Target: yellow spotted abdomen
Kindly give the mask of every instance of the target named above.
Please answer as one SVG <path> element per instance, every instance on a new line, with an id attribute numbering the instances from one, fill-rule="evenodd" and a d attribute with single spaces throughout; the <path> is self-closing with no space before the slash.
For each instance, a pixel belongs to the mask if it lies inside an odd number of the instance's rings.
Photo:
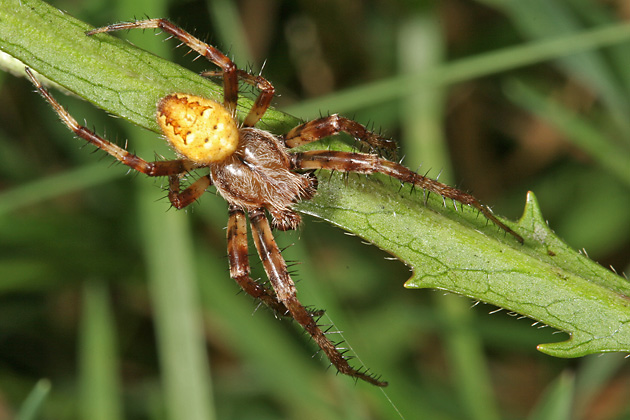
<path id="1" fill-rule="evenodd" d="M 157 111 L 157 121 L 171 146 L 178 154 L 200 165 L 206 165 L 223 161 L 236 151 L 239 141 L 239 133 L 237 123 L 228 110 L 221 104 L 213 100 L 192 95 L 177 93 L 162 98 L 158 104 Z"/>

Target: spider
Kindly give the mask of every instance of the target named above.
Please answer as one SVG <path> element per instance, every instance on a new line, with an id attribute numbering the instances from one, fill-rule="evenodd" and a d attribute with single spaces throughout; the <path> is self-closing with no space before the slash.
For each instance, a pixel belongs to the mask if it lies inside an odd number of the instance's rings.
<path id="1" fill-rule="evenodd" d="M 256 76 L 238 68 L 226 55 L 165 19 L 148 19 L 111 25 L 87 31 L 87 36 L 128 29 L 159 29 L 175 37 L 219 67 L 219 71 L 203 72 L 202 76 L 221 76 L 223 80 L 223 102 L 179 92 L 167 95 L 157 103 L 156 117 L 166 139 L 179 159 L 153 162 L 145 160 L 110 142 L 78 123 L 52 96 L 26 68 L 27 75 L 38 91 L 50 104 L 66 126 L 78 136 L 106 152 L 132 169 L 152 177 L 168 176 L 168 197 L 174 208 L 181 209 L 193 203 L 212 185 L 228 203 L 227 245 L 230 275 L 244 291 L 263 302 L 277 314 L 295 319 L 310 335 L 339 372 L 378 386 L 388 385 L 364 369 L 352 367 L 339 347 L 330 340 L 317 322 L 323 312 L 309 310 L 297 299 L 296 288 L 272 233 L 272 228 L 283 231 L 297 229 L 302 217 L 291 208 L 298 201 L 311 199 L 317 191 L 317 179 L 313 172 L 322 169 L 347 173 L 373 174 L 382 173 L 403 182 L 477 209 L 488 219 L 522 243 L 522 237 L 496 218 L 489 209 L 471 195 L 414 172 L 377 154 L 323 150 L 293 152 L 288 149 L 344 132 L 373 149 L 393 149 L 395 143 L 374 133 L 355 121 L 333 114 L 298 125 L 282 137 L 255 127 L 270 105 L 275 93 L 273 85 L 260 75 Z M 254 243 L 272 288 L 251 278 L 248 256 L 247 217 L 250 223 Z M 237 107 L 239 81 L 254 86 L 261 92 L 241 124 L 237 121 Z M 180 187 L 181 177 L 198 168 L 208 168 L 209 172 L 185 188 Z"/>

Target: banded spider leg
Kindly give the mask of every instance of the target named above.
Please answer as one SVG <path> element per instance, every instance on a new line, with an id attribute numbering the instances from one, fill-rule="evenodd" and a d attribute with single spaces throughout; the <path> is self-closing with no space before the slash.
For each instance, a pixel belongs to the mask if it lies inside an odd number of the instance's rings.
<path id="1" fill-rule="evenodd" d="M 511 235 L 520 243 L 524 242 L 523 238 L 494 215 L 488 206 L 481 203 L 472 195 L 417 173 L 400 164 L 384 159 L 377 155 L 361 153 L 323 150 L 292 153 L 292 164 L 296 170 L 313 170 L 322 169 L 333 170 L 341 172 L 366 174 L 381 173 L 419 188 L 459 202 L 479 210 L 486 218 Z M 305 123 L 291 130 L 285 137 L 286 144 L 291 147 L 297 145 L 305 144 L 343 131 L 363 141 L 374 135 L 358 123 L 347 125 L 333 123 L 336 116 L 333 116 Z"/>
<path id="2" fill-rule="evenodd" d="M 237 68 L 232 60 L 216 48 L 198 39 L 188 32 L 165 19 L 160 18 L 114 24 L 87 31 L 86 35 L 91 36 L 95 34 L 134 29 L 159 29 L 178 39 L 194 51 L 203 56 L 220 68 L 221 72 L 207 72 L 208 75 L 222 75 L 224 92 L 223 104 L 233 116 L 236 116 L 236 109 L 238 98 L 238 78 L 242 79 L 247 83 L 257 87 L 260 91 L 258 96 L 243 123 L 244 127 L 252 127 L 257 123 L 267 110 L 275 94 L 275 89 L 271 83 L 261 76 L 255 76 Z"/>

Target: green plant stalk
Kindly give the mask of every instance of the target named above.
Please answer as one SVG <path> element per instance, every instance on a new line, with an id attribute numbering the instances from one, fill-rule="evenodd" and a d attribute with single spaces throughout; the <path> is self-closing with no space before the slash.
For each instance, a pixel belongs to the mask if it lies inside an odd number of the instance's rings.
<path id="1" fill-rule="evenodd" d="M 572 250 L 553 234 L 543 219 L 533 194 L 529 194 L 524 214 L 517 224 L 506 222 L 526 239 L 523 246 L 468 208 L 453 210 L 442 205 L 442 198 L 432 195 L 425 201 L 421 192 L 399 187 L 382 176 L 363 178 L 332 176 L 329 182 L 321 182 L 317 197 L 296 207 L 301 211 L 322 218 L 366 239 L 392 254 L 413 268 L 414 276 L 404 284 L 410 288 L 438 288 L 461 294 L 517 312 L 570 334 L 570 340 L 538 346 L 541 351 L 559 357 L 575 357 L 598 352 L 620 351 L 630 352 L 630 319 L 628 282 Z M 0 48 L 56 82 L 108 111 L 155 131 L 154 106 L 160 96 L 175 91 L 214 96 L 219 89 L 194 74 L 108 35 L 87 38 L 84 33 L 88 26 L 39 1 L 33 0 L 8 0 L 0 11 Z M 295 119 L 271 110 L 260 126 L 281 133 L 295 123 Z M 242 101 L 246 108 L 252 102 Z M 12 34 L 22 34 L 17 40 Z"/>
<path id="2" fill-rule="evenodd" d="M 193 256 L 194 245 L 190 220 L 184 212 L 166 212 L 152 204 L 162 198 L 162 191 L 136 177 L 136 214 L 148 275 L 148 284 L 155 321 L 156 336 L 160 360 L 163 397 L 168 419 L 184 418 L 192 420 L 211 420 L 216 418 L 211 381 L 210 365 L 206 349 L 201 303 L 199 297 L 199 276 Z M 166 9 L 166 1 L 140 0 L 132 2 L 122 0 L 117 2 L 116 16 L 132 16 L 139 11 L 153 15 L 163 15 Z M 159 38 L 143 36 L 142 31 L 134 31 L 128 35 L 135 44 L 142 48 L 150 49 L 168 57 L 171 49 Z M 128 135 L 135 139 L 138 153 L 145 156 L 155 153 L 154 134 L 133 126 Z"/>
<path id="3" fill-rule="evenodd" d="M 49 394 L 51 389 L 51 382 L 47 379 L 41 379 L 36 384 L 20 408 L 16 416 L 16 420 L 33 420 L 37 419 L 41 411 L 42 406 Z"/>
<path id="4" fill-rule="evenodd" d="M 85 283 L 83 293 L 81 336 L 79 347 L 81 383 L 81 417 L 97 420 L 117 420 L 123 418 L 121 404 L 119 369 L 116 341 L 115 323 L 111 309 L 107 286 L 102 280 L 92 280 Z"/>
<path id="5" fill-rule="evenodd" d="M 138 188 L 138 211 L 140 218 L 139 223 L 142 234 L 144 253 L 147 267 L 151 297 L 155 317 L 157 340 L 160 356 L 164 401 L 169 419 L 182 418 L 200 420 L 216 419 L 207 356 L 205 351 L 201 307 L 199 299 L 198 280 L 195 261 L 193 259 L 194 248 L 189 220 L 184 212 L 168 212 L 153 206 L 161 197 L 161 192 L 150 184 L 145 188 Z"/>
<path id="6" fill-rule="evenodd" d="M 451 379 L 470 419 L 494 420 L 500 418 L 498 407 L 495 398 L 482 340 L 473 327 L 478 314 L 469 310 L 471 304 L 466 300 L 453 295 L 435 294 L 433 301 L 444 322 L 444 329 L 440 331 L 447 355 Z M 405 136 L 405 162 L 413 167 L 424 161 L 431 162 L 431 166 L 440 168 L 440 181 L 448 183 L 454 179 L 443 124 L 447 98 L 447 88 L 438 85 L 429 87 L 412 95 L 407 96 L 401 109 L 401 131 Z M 415 73 L 441 66 L 446 56 L 446 44 L 436 11 L 423 13 L 421 18 L 413 17 L 399 26 L 398 45 L 400 66 L 404 73 Z"/>

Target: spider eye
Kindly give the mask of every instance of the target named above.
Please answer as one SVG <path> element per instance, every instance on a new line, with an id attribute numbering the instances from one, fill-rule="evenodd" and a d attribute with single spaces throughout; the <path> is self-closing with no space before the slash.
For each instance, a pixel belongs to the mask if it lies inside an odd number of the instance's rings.
<path id="1" fill-rule="evenodd" d="M 191 95 L 176 93 L 167 96 L 160 100 L 157 109 L 157 121 L 170 144 L 177 153 L 192 161 L 201 165 L 207 165 L 225 160 L 235 152 L 239 141 L 239 133 L 236 121 L 223 105 L 213 100 Z"/>

